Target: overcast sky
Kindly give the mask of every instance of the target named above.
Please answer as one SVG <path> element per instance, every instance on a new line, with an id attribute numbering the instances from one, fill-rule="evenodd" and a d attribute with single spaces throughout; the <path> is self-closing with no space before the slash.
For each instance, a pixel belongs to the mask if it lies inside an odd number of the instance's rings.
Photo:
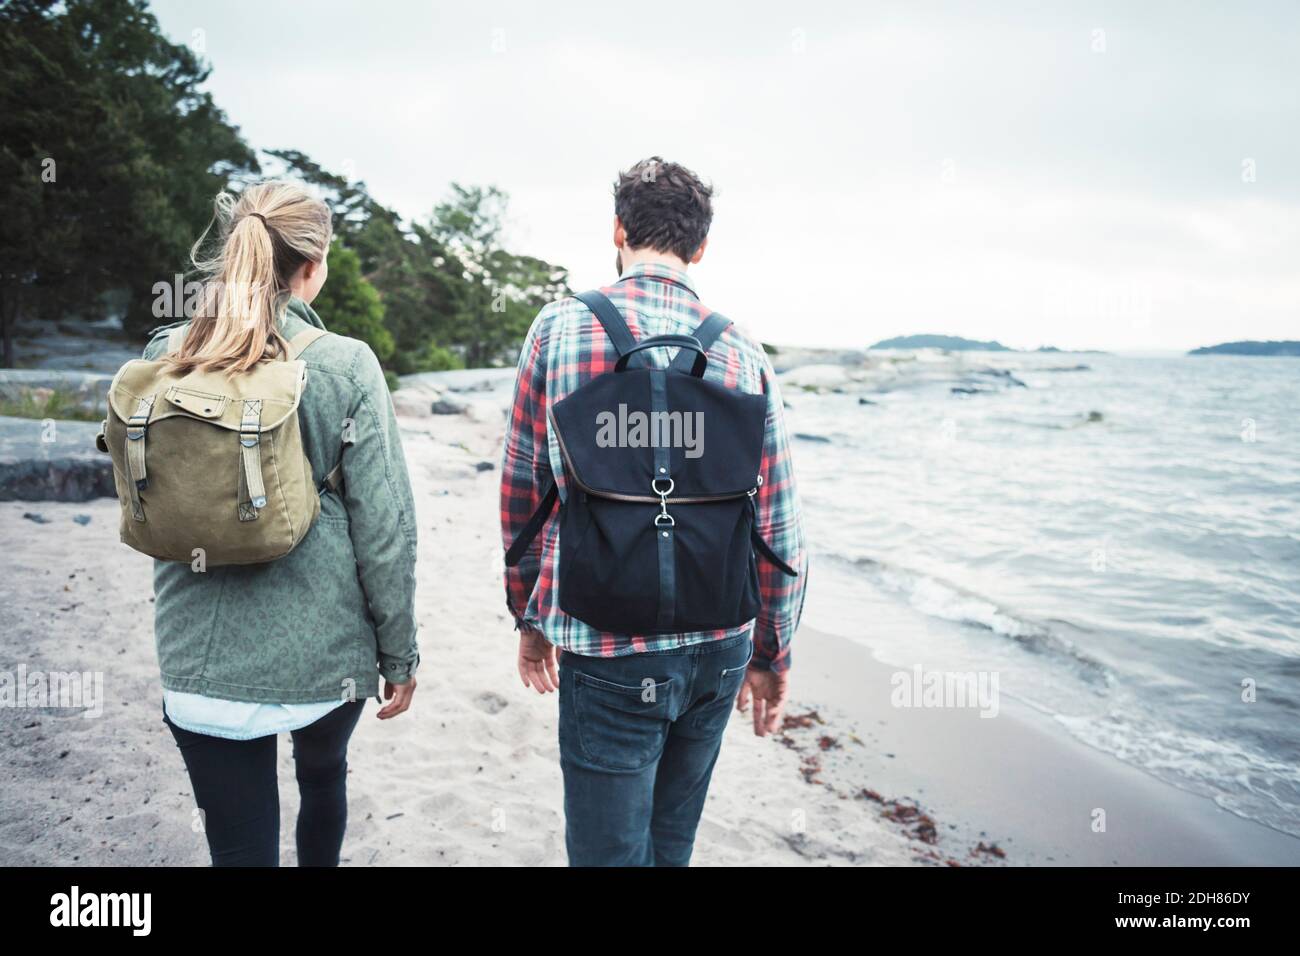
<path id="1" fill-rule="evenodd" d="M 688 3 L 317 2 L 156 0 L 154 10 L 174 41 L 199 44 L 214 68 L 208 88 L 255 148 L 299 148 L 327 167 L 365 181 L 377 200 L 423 219 L 453 182 L 499 185 L 511 195 L 510 246 L 569 267 L 575 289 L 613 279 L 611 183 L 616 170 L 654 153 L 687 164 L 716 185 L 715 219 L 705 260 L 693 270 L 704 300 L 769 342 L 860 346 L 897 333 L 944 332 L 1028 346 L 1172 350 L 1238 338 L 1300 338 L 1300 3 L 935 4 L 901 3 Z"/>

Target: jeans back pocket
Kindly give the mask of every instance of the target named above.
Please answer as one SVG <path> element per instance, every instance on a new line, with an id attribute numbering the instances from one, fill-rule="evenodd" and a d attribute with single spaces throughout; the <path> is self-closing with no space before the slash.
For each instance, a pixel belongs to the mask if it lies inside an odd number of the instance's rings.
<path id="1" fill-rule="evenodd" d="M 660 681 L 648 676 L 638 685 L 617 684 L 575 670 L 573 677 L 574 708 L 577 726 L 577 734 L 583 754 L 591 763 L 607 769 L 627 771 L 641 770 L 657 760 L 665 743 L 670 723 L 670 700 L 671 678 Z"/>

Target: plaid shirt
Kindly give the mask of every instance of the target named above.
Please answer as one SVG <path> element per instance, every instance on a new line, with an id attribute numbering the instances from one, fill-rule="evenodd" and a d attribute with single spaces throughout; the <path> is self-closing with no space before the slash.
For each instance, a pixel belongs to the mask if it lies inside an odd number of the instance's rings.
<path id="1" fill-rule="evenodd" d="M 564 613 L 558 604 L 559 524 L 555 512 L 518 566 L 505 568 L 507 604 L 519 627 L 538 631 L 551 643 L 579 655 L 609 657 L 677 648 L 741 635 L 753 628 L 755 667 L 783 671 L 790 665 L 789 643 L 799 621 L 805 590 L 807 559 L 779 389 L 767 355 L 731 325 L 709 350 L 706 377 L 739 391 L 767 396 L 766 432 L 757 500 L 758 530 L 775 551 L 800 574 L 793 579 L 759 556 L 760 608 L 756 621 L 730 629 L 667 635 L 627 635 L 601 632 Z M 558 440 L 548 426 L 548 408 L 597 376 L 613 370 L 618 353 L 595 316 L 578 299 L 568 298 L 547 304 L 534 321 L 522 348 L 504 451 L 500 503 L 503 543 L 507 549 L 536 509 L 554 474 L 562 502 L 566 495 L 564 470 Z M 685 272 L 659 263 L 631 267 L 617 284 L 601 290 L 622 313 L 635 337 L 692 332 L 710 311 L 701 305 Z M 644 352 L 657 367 L 665 367 L 672 354 L 663 349 Z"/>

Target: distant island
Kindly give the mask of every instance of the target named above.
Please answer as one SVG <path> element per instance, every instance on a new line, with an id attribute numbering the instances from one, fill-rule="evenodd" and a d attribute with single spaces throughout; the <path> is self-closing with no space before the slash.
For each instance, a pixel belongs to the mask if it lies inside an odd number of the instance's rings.
<path id="1" fill-rule="evenodd" d="M 1210 355 L 1215 354 L 1261 356 L 1285 356 L 1300 357 L 1300 341 L 1291 340 L 1277 341 L 1258 341 L 1249 340 L 1223 343 L 1191 350 L 1188 355 Z"/>
<path id="2" fill-rule="evenodd" d="M 972 340 L 957 336 L 933 334 L 918 334 L 896 337 L 882 340 L 868 347 L 871 349 L 907 349 L 934 348 L 955 351 L 1013 351 L 997 341 L 988 341 Z"/>
<path id="3" fill-rule="evenodd" d="M 969 339 L 957 336 L 934 334 L 917 334 L 884 339 L 870 346 L 868 350 L 887 349 L 909 349 L 932 348 L 953 351 L 986 351 L 1001 352 L 1026 351 L 1008 347 L 995 340 L 987 341 Z M 1055 353 L 1066 351 L 1054 346 L 1043 345 L 1032 351 L 1043 353 Z"/>

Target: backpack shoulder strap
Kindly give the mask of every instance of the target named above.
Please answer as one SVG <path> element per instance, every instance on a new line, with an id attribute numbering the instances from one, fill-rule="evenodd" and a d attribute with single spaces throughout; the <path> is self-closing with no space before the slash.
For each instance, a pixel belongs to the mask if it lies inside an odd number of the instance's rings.
<path id="1" fill-rule="evenodd" d="M 543 528 L 558 498 L 558 487 L 553 479 L 544 493 L 538 506 L 529 520 L 507 550 L 505 558 L 506 567 L 514 567 L 521 561 L 533 541 Z"/>
<path id="2" fill-rule="evenodd" d="M 165 350 L 164 354 L 170 354 L 179 351 L 189 327 L 190 326 L 182 324 L 175 327 L 170 330 L 167 337 Z"/>
<path id="3" fill-rule="evenodd" d="M 314 327 L 310 327 L 296 334 L 288 343 L 288 361 L 297 360 L 305 349 L 319 339 L 329 334 L 326 330 Z"/>
<path id="4" fill-rule="evenodd" d="M 700 344 L 706 353 L 726 328 L 732 324 L 731 320 L 718 313 L 714 312 L 709 314 L 691 334 Z M 687 349 L 680 349 L 670 365 L 675 371 L 689 372 L 697 358 L 697 354 Z"/>
<path id="5" fill-rule="evenodd" d="M 574 296 L 594 313 L 614 345 L 620 357 L 629 353 L 636 344 L 636 340 L 620 312 L 607 297 L 597 290 L 587 291 Z M 629 365 L 639 357 L 635 354 Z"/>
<path id="6" fill-rule="evenodd" d="M 339 495 L 343 495 L 343 478 L 342 461 L 324 476 L 321 490 L 327 490 L 335 493 Z"/>
<path id="7" fill-rule="evenodd" d="M 293 336 L 288 342 L 288 349 L 287 360 L 292 361 L 298 359 L 305 350 L 316 341 L 330 333 L 322 328 L 310 327 Z M 318 490 L 322 492 L 328 490 L 340 495 L 343 493 L 343 479 L 342 460 L 325 476 L 322 485 Z"/>

